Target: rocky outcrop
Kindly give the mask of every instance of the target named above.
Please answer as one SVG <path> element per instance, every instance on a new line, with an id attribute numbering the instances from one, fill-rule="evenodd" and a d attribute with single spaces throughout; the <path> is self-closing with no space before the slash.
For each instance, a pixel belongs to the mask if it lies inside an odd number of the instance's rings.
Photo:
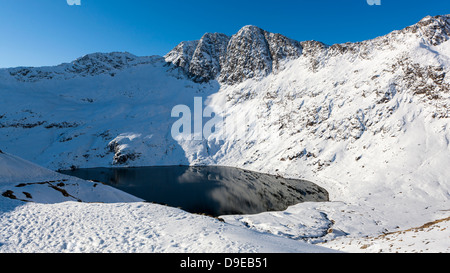
<path id="1" fill-rule="evenodd" d="M 271 72 L 279 70 L 283 60 L 294 58 L 298 58 L 301 54 L 302 49 L 300 43 L 279 34 L 274 34 L 266 31 L 254 26 L 244 26 L 237 34 L 232 36 L 227 49 L 226 61 L 222 70 L 219 80 L 224 83 L 231 84 L 235 84 L 250 78 L 267 76 Z"/>
<path id="2" fill-rule="evenodd" d="M 192 76 L 194 81 L 199 82 L 210 81 L 208 80 L 214 79 L 218 76 L 225 61 L 226 52 L 228 43 L 230 39 L 227 35 L 218 33 L 206 33 L 199 41 L 195 50 L 192 57 L 189 68 L 189 74 Z"/>
<path id="3" fill-rule="evenodd" d="M 301 54 L 301 44 L 298 42 L 279 34 L 270 33 L 255 26 L 245 26 L 236 34 L 230 38 L 224 34 L 216 33 L 207 33 L 199 41 L 189 42 L 182 42 L 165 56 L 166 62 L 169 62 L 181 68 L 196 82 L 202 82 L 216 79 L 223 83 L 232 84 L 240 82 L 246 79 L 267 75 L 272 72 L 281 69 L 283 60 L 294 58 L 298 58 Z"/>
<path id="4" fill-rule="evenodd" d="M 184 71 L 188 72 L 189 70 L 190 63 L 199 41 L 184 41 L 179 44 L 167 54 L 165 56 L 165 61 L 173 64 L 178 67 L 182 68 Z"/>
<path id="5" fill-rule="evenodd" d="M 450 39 L 450 15 L 439 15 L 437 16 L 427 16 L 417 23 L 404 29 L 399 32 L 403 33 L 407 33 L 405 32 L 413 33 L 422 38 L 430 44 L 435 46 L 447 41 Z"/>

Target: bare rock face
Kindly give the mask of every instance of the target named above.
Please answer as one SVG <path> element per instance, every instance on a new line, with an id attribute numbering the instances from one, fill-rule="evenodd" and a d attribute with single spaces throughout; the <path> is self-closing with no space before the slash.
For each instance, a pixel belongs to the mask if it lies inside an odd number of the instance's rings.
<path id="1" fill-rule="evenodd" d="M 183 41 L 167 54 L 165 56 L 165 61 L 171 63 L 180 68 L 196 82 L 205 82 L 216 78 L 219 74 L 225 59 L 227 47 L 230 37 L 224 34 L 218 33 L 206 33 L 199 41 Z"/>
<path id="2" fill-rule="evenodd" d="M 279 34 L 271 33 L 254 26 L 245 26 L 235 35 L 230 40 L 227 50 L 226 61 L 222 70 L 219 80 L 224 83 L 231 84 L 238 83 L 244 80 L 256 77 L 263 77 L 280 69 L 283 60 L 293 58 L 297 58 L 301 55 L 302 49 L 300 43 Z"/>
<path id="3" fill-rule="evenodd" d="M 215 79 L 219 75 L 222 66 L 225 60 L 227 48 L 228 43 L 230 39 L 227 35 L 218 33 L 206 33 L 200 40 L 194 52 L 191 60 L 189 69 L 189 73 L 193 78 L 194 81 L 199 82 L 210 81 L 208 80 Z"/>
<path id="4" fill-rule="evenodd" d="M 245 26 L 236 34 L 231 37 L 231 38 L 224 34 L 216 33 L 207 33 L 197 42 L 182 42 L 165 56 L 166 62 L 169 62 L 181 68 L 196 82 L 203 82 L 216 79 L 223 83 L 230 84 L 241 82 L 246 79 L 265 76 L 282 68 L 282 61 L 286 59 L 297 58 L 301 55 L 302 48 L 299 42 L 293 40 L 279 34 L 270 33 L 255 26 Z"/>
<path id="5" fill-rule="evenodd" d="M 164 56 L 166 61 L 167 62 L 171 63 L 178 67 L 182 68 L 185 72 L 189 71 L 190 62 L 191 62 L 194 52 L 199 42 L 200 41 L 184 41 L 179 44 L 167 54 Z"/>
<path id="6" fill-rule="evenodd" d="M 220 82 L 223 82 L 233 84 L 249 78 L 260 76 L 265 76 L 272 72 L 272 60 L 269 45 L 265 35 L 265 31 L 255 26 L 244 26 L 237 34 L 232 36 L 227 49 L 226 61 L 220 76 Z"/>

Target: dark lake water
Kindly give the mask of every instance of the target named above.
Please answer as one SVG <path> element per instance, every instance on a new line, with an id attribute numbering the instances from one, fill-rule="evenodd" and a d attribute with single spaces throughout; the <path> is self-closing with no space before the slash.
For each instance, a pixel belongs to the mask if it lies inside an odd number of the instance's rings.
<path id="1" fill-rule="evenodd" d="M 193 213 L 203 213 L 214 216 L 234 214 L 253 214 L 268 211 L 283 211 L 289 206 L 303 202 L 321 202 L 328 201 L 328 192 L 324 189 L 311 182 L 303 180 L 287 179 L 275 176 L 230 167 L 210 166 L 157 166 L 155 167 L 120 168 L 97 168 L 60 171 L 62 173 L 88 180 L 97 180 L 148 201 L 180 208 Z"/>

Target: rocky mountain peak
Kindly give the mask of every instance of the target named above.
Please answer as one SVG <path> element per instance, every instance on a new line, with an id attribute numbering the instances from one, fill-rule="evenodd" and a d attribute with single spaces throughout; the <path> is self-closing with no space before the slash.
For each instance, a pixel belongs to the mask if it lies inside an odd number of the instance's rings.
<path id="1" fill-rule="evenodd" d="M 228 43 L 230 39 L 227 35 L 219 33 L 205 33 L 198 43 L 191 59 L 190 65 L 188 70 L 189 74 L 193 77 L 194 81 L 199 82 L 208 81 L 217 77 L 220 72 L 225 59 L 227 48 Z"/>
<path id="2" fill-rule="evenodd" d="M 437 16 L 427 16 L 415 24 L 407 27 L 399 31 L 394 31 L 393 34 L 402 33 L 409 33 L 416 34 L 418 38 L 423 39 L 427 44 L 435 46 L 440 44 L 450 39 L 450 15 L 439 15 Z"/>
<path id="3" fill-rule="evenodd" d="M 184 41 L 177 45 L 177 46 L 164 56 L 164 57 L 167 63 L 172 63 L 176 66 L 181 68 L 187 72 L 189 71 L 189 68 L 192 57 L 197 46 L 199 42 L 198 40 L 194 41 Z"/>
<path id="4" fill-rule="evenodd" d="M 302 52 L 302 47 L 300 43 L 296 41 L 279 34 L 269 32 L 255 26 L 249 25 L 243 27 L 237 34 L 233 35 L 229 42 L 227 50 L 226 61 L 221 72 L 219 80 L 224 83 L 231 84 L 237 83 L 246 79 L 263 76 L 267 76 L 269 73 L 276 72 L 282 69 L 282 64 L 284 60 L 297 58 L 301 56 Z"/>
<path id="5" fill-rule="evenodd" d="M 261 76 L 265 76 L 271 72 L 272 72 L 272 60 L 269 43 L 266 38 L 265 31 L 255 26 L 245 26 L 236 34 L 232 36 L 228 45 L 225 64 L 221 72 L 220 79 L 221 82 L 234 83 L 250 78 Z"/>
<path id="6" fill-rule="evenodd" d="M 220 33 L 206 33 L 199 41 L 187 42 L 183 42 L 178 45 L 165 56 L 166 61 L 171 63 L 178 67 L 182 68 L 195 82 L 202 82 L 216 79 L 221 82 L 231 84 L 240 82 L 246 79 L 267 75 L 282 68 L 282 61 L 286 59 L 300 57 L 302 49 L 301 44 L 280 34 L 276 34 L 268 32 L 256 26 L 248 25 L 240 29 L 236 34 L 231 37 Z"/>

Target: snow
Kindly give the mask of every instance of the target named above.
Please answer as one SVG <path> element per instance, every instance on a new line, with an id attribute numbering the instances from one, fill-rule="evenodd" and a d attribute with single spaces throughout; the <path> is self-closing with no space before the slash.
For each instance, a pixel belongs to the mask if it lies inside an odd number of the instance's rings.
<path id="1" fill-rule="evenodd" d="M 257 232 L 223 222 L 215 218 L 188 213 L 179 209 L 143 202 L 137 198 L 104 185 L 87 181 L 69 177 L 46 170 L 26 161 L 7 154 L 0 154 L 1 172 L 0 192 L 13 189 L 17 199 L 0 196 L 0 253 L 7 253 L 171 253 L 203 253 L 208 252 L 243 253 L 271 253 L 334 252 L 329 249 L 279 237 L 268 233 Z M 35 184 L 31 187 L 16 187 L 24 182 L 29 183 L 49 179 L 68 179 L 62 187 L 82 201 L 72 201 L 72 196 L 65 197 L 45 184 Z M 27 189 L 32 196 L 27 202 L 19 200 L 21 196 L 17 192 Z M 12 171 L 23 170 L 14 176 Z M 10 175 L 3 179 L 5 173 Z"/>
<path id="2" fill-rule="evenodd" d="M 29 204 L 20 206 L 9 212 L 4 212 L 0 217 L 0 252 L 61 252 L 108 253 L 113 252 L 128 253 L 203 253 L 207 252 L 216 253 L 250 253 L 255 252 L 264 253 L 277 252 L 275 253 L 331 252 L 331 250 L 301 242 L 282 238 L 266 233 L 256 232 L 221 222 L 216 219 L 205 216 L 190 214 L 177 209 L 148 203 L 127 203 L 105 204 L 65 202 L 56 204 Z"/>
<path id="3" fill-rule="evenodd" d="M 43 168 L 25 160 L 9 154 L 2 153 L 0 156 L 0 193 L 10 192 L 15 198 L 11 200 L 19 200 L 22 202 L 33 202 L 49 204 L 71 201 L 88 202 L 135 202 L 143 200 L 113 188 L 100 183 L 83 180 L 65 175 Z M 11 203 L 10 200 L 4 200 L 9 197 L 2 196 L 0 206 Z"/>
<path id="4" fill-rule="evenodd" d="M 163 57 L 136 57 L 127 53 L 95 54 L 58 67 L 0 69 L 0 147 L 9 157 L 0 163 L 9 165 L 0 175 L 2 193 L 7 190 L 13 191 L 19 199 L 27 200 L 24 191 L 62 211 L 73 211 L 86 205 L 101 217 L 101 205 L 125 214 L 126 208 L 141 209 L 146 206 L 160 213 L 183 212 L 142 203 L 92 204 L 60 203 L 68 199 L 47 185 L 27 185 L 27 190 L 18 190 L 12 182 L 18 183 L 67 179 L 34 165 L 30 173 L 22 172 L 20 160 L 9 155 L 13 154 L 51 170 L 88 167 L 171 165 L 223 165 L 311 181 L 328 190 L 331 202 L 298 204 L 283 212 L 269 212 L 256 215 L 224 216 L 227 224 L 217 223 L 212 219 L 189 215 L 189 224 L 200 234 L 202 221 L 228 227 L 222 230 L 228 236 L 265 236 L 302 243 L 317 244 L 346 251 L 449 251 L 450 241 L 445 221 L 425 229 L 419 229 L 422 225 L 449 218 L 450 182 L 450 128 L 448 110 L 450 106 L 450 43 L 445 33 L 435 32 L 431 16 L 420 25 L 360 43 L 327 46 L 317 42 L 302 42 L 302 56 L 282 61 L 278 71 L 231 84 L 220 83 L 214 80 L 200 83 L 193 81 L 184 73 L 197 50 L 198 41 L 183 43 L 166 56 L 177 65 L 166 63 Z M 174 140 L 170 134 L 171 125 L 177 120 L 170 115 L 174 105 L 187 105 L 194 111 L 194 97 L 202 97 L 205 105 L 218 109 L 226 124 L 238 130 L 218 130 L 222 137 L 214 135 L 202 141 Z M 102 201 L 96 188 L 108 191 L 106 186 L 87 184 L 71 178 L 73 187 L 71 203 L 90 192 L 89 202 L 124 202 L 127 197 L 120 194 Z M 28 203 L 17 207 L 23 214 L 28 209 L 31 214 L 38 209 L 47 210 L 47 205 Z M 269 246 L 251 245 L 247 248 L 236 245 L 231 251 L 254 251 L 273 249 Z M 164 244 L 158 251 L 178 251 L 162 237 L 153 236 Z M 229 72 L 236 76 L 241 71 L 256 76 L 259 72 L 238 67 Z M 17 217 L 14 209 L 5 211 L 1 217 Z M 181 249 L 196 251 L 207 248 L 182 245 Z M 103 238 L 105 251 L 118 251 Z M 13 250 L 15 246 L 1 241 L 1 248 Z M 236 52 L 240 52 L 238 36 L 233 36 Z M 263 47 L 252 59 L 258 54 L 267 54 L 271 51 Z M 296 251 L 310 250 L 302 244 Z M 1 197 L 2 202 L 20 202 Z M 173 240 L 189 243 L 180 236 Z M 2 228 L 13 228 L 2 222 Z M 289 245 L 285 251 L 295 250 Z M 258 41 L 263 42 L 264 34 Z"/>
<path id="5" fill-rule="evenodd" d="M 405 230 L 385 234 L 377 236 L 356 239 L 352 238 L 346 238 L 342 237 L 337 240 L 323 244 L 319 244 L 343 251 L 355 253 L 361 252 L 368 253 L 378 253 L 382 252 L 395 253 L 448 253 L 449 251 L 448 242 L 449 238 L 450 218 L 444 218 L 426 224 L 422 226 Z"/>

